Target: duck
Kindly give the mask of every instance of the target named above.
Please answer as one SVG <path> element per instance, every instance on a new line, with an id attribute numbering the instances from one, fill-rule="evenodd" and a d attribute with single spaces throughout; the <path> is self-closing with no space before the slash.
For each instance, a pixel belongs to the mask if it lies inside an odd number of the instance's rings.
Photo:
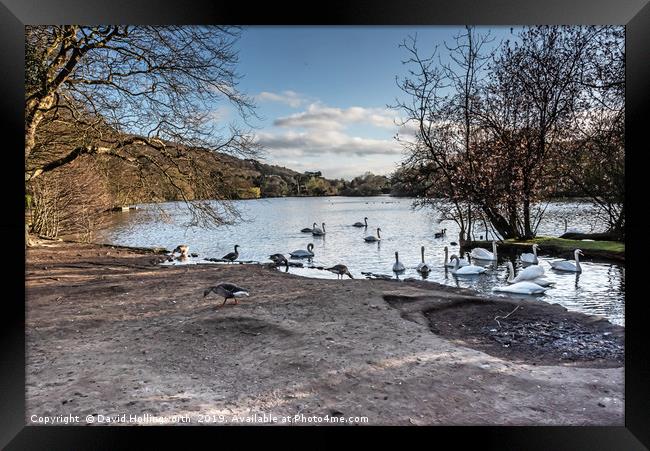
<path id="1" fill-rule="evenodd" d="M 513 263 L 509 261 L 506 263 L 509 274 L 507 281 L 509 284 L 513 284 L 525 281 L 529 281 L 541 286 L 547 287 L 555 284 L 544 277 L 544 269 L 538 265 L 528 267 L 524 269 L 515 277 Z"/>
<path id="2" fill-rule="evenodd" d="M 495 240 L 493 240 L 492 243 L 493 252 L 490 252 L 482 248 L 473 248 L 470 254 L 473 259 L 484 260 L 497 260 L 497 244 Z"/>
<path id="3" fill-rule="evenodd" d="M 239 245 L 235 245 L 234 248 L 234 252 L 229 253 L 222 257 L 222 260 L 227 260 L 231 262 L 232 262 L 238 258 L 239 256 L 238 249 Z"/>
<path id="4" fill-rule="evenodd" d="M 376 242 L 381 240 L 380 233 L 381 229 L 379 228 L 377 228 L 377 235 L 376 237 L 372 235 L 367 236 L 363 239 L 367 242 Z"/>
<path id="5" fill-rule="evenodd" d="M 367 219 L 369 218 L 365 217 L 364 218 L 364 223 L 358 222 L 355 223 L 351 226 L 356 227 L 363 227 L 367 228 L 368 226 Z"/>
<path id="6" fill-rule="evenodd" d="M 532 253 L 522 253 L 519 257 L 520 261 L 526 263 L 537 264 L 539 263 L 537 255 L 537 251 L 538 245 L 536 243 L 532 245 Z"/>
<path id="7" fill-rule="evenodd" d="M 228 299 L 233 298 L 235 299 L 235 304 L 239 303 L 238 302 L 237 298 L 245 296 L 249 296 L 249 292 L 245 289 L 231 283 L 221 283 L 215 286 L 212 286 L 204 290 L 204 299 L 209 293 L 213 292 L 224 297 L 224 302 L 220 305 L 224 305 Z"/>
<path id="8" fill-rule="evenodd" d="M 481 274 L 486 272 L 487 270 L 486 268 L 474 265 L 469 265 L 462 267 L 460 267 L 459 259 L 456 255 L 452 255 L 450 260 L 455 261 L 454 269 L 451 269 L 452 274 L 459 275 L 476 275 Z"/>
<path id="9" fill-rule="evenodd" d="M 352 279 L 354 278 L 350 273 L 346 265 L 341 264 L 337 264 L 332 267 L 328 268 L 325 268 L 326 270 L 334 273 L 337 274 L 337 280 L 339 277 L 343 280 L 343 275 L 347 275 Z"/>
<path id="10" fill-rule="evenodd" d="M 448 258 L 449 254 L 448 248 L 446 245 L 444 248 L 445 256 L 444 262 L 445 260 L 444 266 L 449 267 L 453 267 L 455 266 L 454 262 L 450 259 Z M 458 258 L 459 264 L 460 267 L 469 266 L 470 262 L 464 258 Z"/>
<path id="11" fill-rule="evenodd" d="M 499 292 L 505 292 L 519 294 L 537 294 L 544 293 L 548 288 L 539 285 L 531 281 L 521 281 L 523 282 L 518 282 L 511 285 L 499 287 L 495 287 L 491 290 Z"/>
<path id="12" fill-rule="evenodd" d="M 580 265 L 579 258 L 580 255 L 584 256 L 583 252 L 579 249 L 575 249 L 574 254 L 575 263 L 566 260 L 560 261 L 550 262 L 552 269 L 561 271 L 582 273 L 582 269 Z"/>
<path id="13" fill-rule="evenodd" d="M 425 262 L 424 255 L 425 250 L 424 246 L 421 246 L 421 262 L 416 268 L 417 271 L 422 274 L 428 274 L 430 271 L 430 266 Z"/>
<path id="14" fill-rule="evenodd" d="M 322 229 L 317 227 L 314 223 L 314 227 L 312 231 L 312 235 L 317 236 L 322 236 L 326 234 L 325 225 L 325 223 L 322 223 Z"/>
<path id="15" fill-rule="evenodd" d="M 397 273 L 405 271 L 406 268 L 405 267 L 399 260 L 398 256 L 398 252 L 396 250 L 395 255 L 395 260 L 396 260 L 393 266 L 393 272 L 395 272 Z"/>
<path id="16" fill-rule="evenodd" d="M 314 245 L 310 242 L 307 247 L 307 250 L 296 250 L 292 252 L 290 252 L 290 256 L 293 258 L 303 258 L 312 257 L 314 256 L 313 249 Z"/>

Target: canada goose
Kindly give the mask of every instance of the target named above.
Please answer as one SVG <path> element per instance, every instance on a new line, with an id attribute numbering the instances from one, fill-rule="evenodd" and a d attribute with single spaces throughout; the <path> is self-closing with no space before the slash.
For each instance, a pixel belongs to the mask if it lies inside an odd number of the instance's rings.
<path id="1" fill-rule="evenodd" d="M 563 271 L 581 273 L 582 271 L 579 260 L 579 256 L 582 255 L 584 256 L 583 252 L 579 249 L 576 249 L 574 252 L 575 264 L 569 261 L 560 261 L 550 262 L 552 269 Z"/>
<path id="2" fill-rule="evenodd" d="M 291 257 L 294 258 L 301 258 L 312 257 L 314 256 L 313 249 L 314 245 L 312 243 L 308 243 L 307 250 L 296 250 L 292 252 L 290 252 Z"/>
<path id="3" fill-rule="evenodd" d="M 312 231 L 312 235 L 317 236 L 322 236 L 326 234 L 325 225 L 325 223 L 322 223 L 322 229 L 317 227 L 314 227 Z"/>
<path id="4" fill-rule="evenodd" d="M 223 260 L 229 260 L 231 263 L 239 257 L 238 249 L 239 245 L 235 245 L 234 248 L 234 252 L 229 253 L 222 257 Z"/>
<path id="5" fill-rule="evenodd" d="M 343 275 L 347 275 L 352 279 L 354 278 L 353 277 L 346 266 L 342 264 L 338 264 L 330 268 L 325 268 L 326 270 L 334 273 L 337 274 L 337 280 L 340 276 L 341 280 L 343 277 Z"/>
<path id="6" fill-rule="evenodd" d="M 374 242 L 379 241 L 381 240 L 380 233 L 381 229 L 379 228 L 377 228 L 377 235 L 376 237 L 372 235 L 367 236 L 363 239 L 367 242 Z"/>
<path id="7" fill-rule="evenodd" d="M 397 273 L 405 271 L 406 268 L 405 267 L 399 260 L 398 256 L 398 252 L 396 250 L 395 255 L 395 262 L 393 266 L 393 272 L 395 272 Z"/>
<path id="8" fill-rule="evenodd" d="M 446 229 L 443 229 L 439 232 L 434 233 L 434 237 L 437 238 L 441 238 L 446 235 Z"/>
<path id="9" fill-rule="evenodd" d="M 271 254 L 269 258 L 273 261 L 276 266 L 279 266 L 283 264 L 285 265 L 287 270 L 288 270 L 289 266 L 289 262 L 283 254 L 279 254 L 275 253 L 277 254 Z"/>
<path id="10" fill-rule="evenodd" d="M 365 217 L 364 218 L 364 223 L 358 222 L 354 223 L 353 226 L 356 227 L 363 227 L 367 228 L 368 227 L 367 220 L 369 218 Z"/>
<path id="11" fill-rule="evenodd" d="M 211 291 L 224 297 L 224 301 L 221 305 L 223 306 L 226 303 L 227 299 L 234 298 L 236 304 L 238 303 L 237 298 L 245 296 L 249 296 L 249 292 L 245 289 L 230 283 L 221 283 L 217 285 L 207 288 L 204 292 L 204 299 Z"/>

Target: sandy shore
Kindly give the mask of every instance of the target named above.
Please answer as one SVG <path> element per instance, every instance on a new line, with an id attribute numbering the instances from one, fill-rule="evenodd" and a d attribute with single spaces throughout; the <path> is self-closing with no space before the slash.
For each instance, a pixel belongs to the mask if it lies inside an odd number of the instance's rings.
<path id="1" fill-rule="evenodd" d="M 116 248 L 51 241 L 28 249 L 26 269 L 26 330 L 27 352 L 26 385 L 26 422 L 31 425 L 35 416 L 79 415 L 82 425 L 90 415 L 96 424 L 110 416 L 141 416 L 128 424 L 150 424 L 146 416 L 190 418 L 191 424 L 217 424 L 268 420 L 297 419 L 296 424 L 328 424 L 331 419 L 359 424 L 432 425 L 624 425 L 623 328 L 540 301 L 477 297 L 473 292 L 425 282 L 308 279 L 256 265 L 198 265 L 175 267 L 157 266 L 161 256 Z M 224 280 L 249 288 L 251 296 L 234 305 L 231 299 L 223 308 L 216 294 L 203 299 L 203 289 Z"/>

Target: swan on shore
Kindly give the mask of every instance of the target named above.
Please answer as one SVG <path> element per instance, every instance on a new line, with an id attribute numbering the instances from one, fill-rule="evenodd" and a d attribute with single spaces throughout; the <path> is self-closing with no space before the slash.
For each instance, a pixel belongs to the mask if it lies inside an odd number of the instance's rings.
<path id="1" fill-rule="evenodd" d="M 337 264 L 332 267 L 324 269 L 331 272 L 337 274 L 337 279 L 339 278 L 343 279 L 343 275 L 347 275 L 352 279 L 354 278 L 350 273 L 346 265 L 341 264 Z"/>
<path id="2" fill-rule="evenodd" d="M 364 218 L 364 223 L 358 222 L 355 223 L 351 226 L 356 227 L 363 227 L 367 228 L 368 226 L 367 219 L 369 218 L 365 217 Z"/>
<path id="3" fill-rule="evenodd" d="M 584 256 L 583 252 L 579 249 L 576 249 L 574 252 L 575 263 L 566 260 L 562 261 L 549 262 L 552 268 L 556 270 L 570 272 L 576 272 L 581 273 L 582 271 L 579 260 L 580 255 Z"/>
<path id="4" fill-rule="evenodd" d="M 547 287 L 555 284 L 544 277 L 544 269 L 540 266 L 531 266 L 524 269 L 515 277 L 514 268 L 513 263 L 509 261 L 506 263 L 509 275 L 507 281 L 510 284 L 514 284 L 525 281 L 529 281 L 541 286 Z"/>
<path id="5" fill-rule="evenodd" d="M 314 227 L 312 231 L 312 235 L 317 236 L 322 236 L 326 234 L 325 228 L 325 224 L 323 221 L 322 225 L 322 229 L 316 226 L 316 224 L 314 224 Z"/>
<path id="6" fill-rule="evenodd" d="M 492 247 L 494 251 L 490 252 L 482 248 L 473 248 L 470 254 L 472 258 L 480 260 L 497 260 L 497 244 L 495 240 L 492 240 Z"/>
<path id="7" fill-rule="evenodd" d="M 303 258 L 312 257 L 314 256 L 313 249 L 314 245 L 312 243 L 308 243 L 307 250 L 299 249 L 289 253 L 292 258 Z"/>
<path id="8" fill-rule="evenodd" d="M 527 263 L 538 264 L 538 258 L 537 253 L 538 243 L 537 245 L 536 243 L 532 245 L 532 253 L 522 253 L 519 258 L 521 262 Z"/>
<path id="9" fill-rule="evenodd" d="M 212 292 L 214 292 L 224 297 L 224 302 L 220 305 L 224 305 L 228 299 L 233 298 L 235 299 L 235 304 L 239 303 L 238 302 L 237 298 L 245 296 L 249 296 L 249 292 L 245 289 L 233 284 L 229 283 L 219 283 L 221 284 L 207 288 L 204 292 L 204 298 Z"/>
<path id="10" fill-rule="evenodd" d="M 405 271 L 406 268 L 405 267 L 399 260 L 398 256 L 398 252 L 396 250 L 395 255 L 395 262 L 393 266 L 393 272 L 397 272 L 396 273 Z"/>
<path id="11" fill-rule="evenodd" d="M 468 265 L 460 268 L 459 258 L 455 255 L 451 255 L 451 260 L 455 262 L 454 266 L 451 270 L 452 274 L 459 275 L 476 275 L 481 274 L 486 272 L 487 270 L 486 268 L 474 265 Z"/>
<path id="12" fill-rule="evenodd" d="M 419 273 L 426 274 L 430 272 L 430 266 L 425 262 L 424 255 L 425 249 L 423 245 L 421 248 L 421 262 L 416 268 L 416 269 Z"/>
<path id="13" fill-rule="evenodd" d="M 367 242 L 374 242 L 379 241 L 381 240 L 380 233 L 381 229 L 379 228 L 377 228 L 377 235 L 376 237 L 372 235 L 367 236 L 363 239 Z"/>
<path id="14" fill-rule="evenodd" d="M 548 288 L 539 285 L 531 281 L 521 281 L 523 282 L 518 282 L 511 285 L 499 287 L 494 287 L 493 291 L 499 292 L 503 292 L 519 294 L 535 294 L 544 293 Z"/>
<path id="15" fill-rule="evenodd" d="M 454 267 L 455 263 L 449 258 L 449 253 L 448 248 L 446 245 L 444 248 L 445 255 L 444 262 L 445 260 L 444 266 L 449 267 Z M 464 258 L 459 258 L 458 261 L 459 261 L 459 265 L 460 267 L 467 266 L 471 263 L 466 259 Z"/>

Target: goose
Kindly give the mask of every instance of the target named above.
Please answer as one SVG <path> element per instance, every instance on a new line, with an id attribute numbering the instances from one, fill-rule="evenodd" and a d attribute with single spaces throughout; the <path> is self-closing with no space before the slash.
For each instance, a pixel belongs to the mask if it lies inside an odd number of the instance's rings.
<path id="1" fill-rule="evenodd" d="M 322 223 L 322 229 L 315 226 L 312 231 L 312 235 L 317 236 L 322 236 L 326 234 L 325 227 L 325 223 Z"/>
<path id="2" fill-rule="evenodd" d="M 232 262 L 238 258 L 239 256 L 238 249 L 239 245 L 235 245 L 234 248 L 234 252 L 229 253 L 222 257 L 222 260 L 227 260 L 231 262 Z"/>
<path id="3" fill-rule="evenodd" d="M 339 277 L 343 280 L 343 275 L 347 275 L 352 279 L 354 278 L 353 277 L 350 273 L 346 265 L 340 264 L 338 264 L 334 266 L 329 268 L 325 268 L 326 270 L 334 273 L 337 274 L 337 280 Z"/>
<path id="4" fill-rule="evenodd" d="M 490 252 L 482 248 L 473 248 L 470 254 L 472 258 L 480 260 L 497 260 L 497 244 L 495 240 L 493 240 L 492 243 L 493 252 Z"/>
<path id="5" fill-rule="evenodd" d="M 499 287 L 494 287 L 492 291 L 513 293 L 520 294 L 535 294 L 544 293 L 548 288 L 539 285 L 531 281 L 521 281 L 523 282 L 518 282 L 511 285 Z"/>
<path id="6" fill-rule="evenodd" d="M 269 257 L 275 264 L 277 266 L 284 264 L 288 270 L 289 264 L 286 258 L 283 254 L 279 254 L 277 253 L 269 256 Z"/>
<path id="7" fill-rule="evenodd" d="M 434 233 L 434 237 L 437 238 L 441 238 L 446 235 L 446 229 L 443 229 L 439 232 Z"/>
<path id="8" fill-rule="evenodd" d="M 544 277 L 544 271 L 542 267 L 538 266 L 531 266 L 524 269 L 515 277 L 514 272 L 514 268 L 512 262 L 508 261 L 506 264 L 508 269 L 509 275 L 507 281 L 509 284 L 513 284 L 525 281 L 529 281 L 541 286 L 547 287 L 553 285 L 553 283 Z"/>
<path id="9" fill-rule="evenodd" d="M 296 250 L 292 252 L 290 252 L 291 257 L 294 258 L 303 258 L 312 257 L 314 256 L 313 249 L 314 245 L 310 242 L 307 247 L 307 250 Z"/>
<path id="10" fill-rule="evenodd" d="M 395 260 L 396 260 L 393 266 L 393 271 L 396 272 L 401 272 L 405 271 L 406 268 L 405 267 L 401 262 L 400 263 L 398 257 L 398 253 L 396 250 L 395 255 Z"/>
<path id="11" fill-rule="evenodd" d="M 452 260 L 448 258 L 449 254 L 448 248 L 446 245 L 444 248 L 445 256 L 445 260 L 444 266 L 449 267 L 454 267 L 455 265 L 453 261 L 452 263 Z M 464 258 L 459 258 L 459 266 L 462 267 L 466 266 L 470 264 L 470 262 Z"/>
<path id="12" fill-rule="evenodd" d="M 452 255 L 450 260 L 455 261 L 454 269 L 451 269 L 452 274 L 459 275 L 476 275 L 481 274 L 487 271 L 486 268 L 474 265 L 469 265 L 462 267 L 460 267 L 459 259 L 456 255 Z"/>
<path id="13" fill-rule="evenodd" d="M 569 261 L 563 260 L 565 261 L 560 261 L 550 262 L 551 268 L 559 271 L 576 272 L 581 273 L 582 271 L 579 260 L 580 255 L 584 256 L 583 252 L 579 248 L 574 251 L 575 264 Z"/>
<path id="14" fill-rule="evenodd" d="M 224 297 L 224 301 L 221 305 L 223 306 L 226 303 L 227 299 L 234 298 L 236 304 L 238 303 L 237 298 L 245 296 L 249 296 L 249 292 L 245 289 L 237 286 L 231 283 L 221 283 L 217 285 L 207 288 L 204 292 L 204 299 L 211 291 Z"/>
<path id="15" fill-rule="evenodd" d="M 532 245 L 532 253 L 522 253 L 519 258 L 521 262 L 527 263 L 538 264 L 538 260 L 537 253 L 538 243 L 537 245 L 536 243 Z"/>
<path id="16" fill-rule="evenodd" d="M 425 262 L 424 255 L 425 249 L 423 245 L 421 248 L 421 262 L 416 268 L 416 269 L 419 273 L 426 274 L 430 272 L 430 268 L 428 264 L 426 263 Z"/>
<path id="17" fill-rule="evenodd" d="M 365 217 L 364 218 L 364 223 L 358 222 L 355 223 L 351 226 L 356 227 L 363 227 L 367 228 L 368 227 L 367 220 L 369 218 Z"/>
<path id="18" fill-rule="evenodd" d="M 367 242 L 374 242 L 379 241 L 381 240 L 380 233 L 381 229 L 379 228 L 377 228 L 377 235 L 376 237 L 372 235 L 367 236 L 363 239 Z"/>

